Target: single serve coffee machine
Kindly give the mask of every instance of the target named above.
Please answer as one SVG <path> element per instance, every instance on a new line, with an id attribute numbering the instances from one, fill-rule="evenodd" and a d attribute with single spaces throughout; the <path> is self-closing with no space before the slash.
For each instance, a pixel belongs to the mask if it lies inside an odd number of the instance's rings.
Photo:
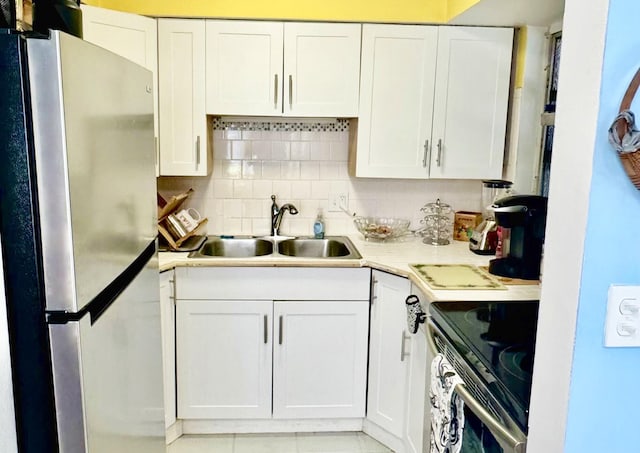
<path id="1" fill-rule="evenodd" d="M 493 205 L 495 219 L 499 228 L 499 243 L 496 258 L 490 261 L 489 272 L 495 275 L 530 280 L 538 280 L 540 273 L 540 267 L 545 233 L 547 206 L 547 197 L 532 195 L 515 195 L 497 200 Z"/>

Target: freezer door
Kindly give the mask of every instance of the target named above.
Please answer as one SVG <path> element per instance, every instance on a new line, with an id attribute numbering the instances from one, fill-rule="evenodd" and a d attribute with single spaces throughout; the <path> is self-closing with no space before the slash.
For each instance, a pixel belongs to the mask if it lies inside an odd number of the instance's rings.
<path id="1" fill-rule="evenodd" d="M 165 453 L 165 441 L 162 374 L 160 307 L 159 300 L 159 276 L 155 256 L 109 307 L 96 319 L 92 316 L 85 316 L 78 322 L 50 326 L 56 413 L 60 452 L 120 453 Z"/>
<path id="2" fill-rule="evenodd" d="M 157 234 L 156 217 L 156 195 L 152 84 L 151 72 L 101 48 L 69 35 L 53 31 L 49 39 L 28 39 L 28 62 L 32 103 L 35 151 L 47 311 L 78 312 L 133 261 Z"/>

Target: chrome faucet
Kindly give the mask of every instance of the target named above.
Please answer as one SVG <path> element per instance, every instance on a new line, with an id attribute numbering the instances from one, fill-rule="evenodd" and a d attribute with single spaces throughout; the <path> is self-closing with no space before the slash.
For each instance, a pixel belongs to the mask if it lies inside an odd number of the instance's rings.
<path id="1" fill-rule="evenodd" d="M 280 226 L 284 212 L 288 210 L 292 215 L 298 214 L 298 209 L 293 205 L 288 203 L 283 205 L 279 208 L 276 203 L 276 195 L 271 195 L 272 204 L 271 207 L 271 236 L 278 236 Z"/>

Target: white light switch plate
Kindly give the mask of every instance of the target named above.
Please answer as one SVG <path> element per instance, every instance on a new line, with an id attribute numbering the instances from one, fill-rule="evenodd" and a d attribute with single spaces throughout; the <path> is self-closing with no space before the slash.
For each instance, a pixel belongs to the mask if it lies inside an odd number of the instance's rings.
<path id="1" fill-rule="evenodd" d="M 605 347 L 640 347 L 640 286 L 610 285 L 608 293 L 607 313 L 605 327 Z"/>

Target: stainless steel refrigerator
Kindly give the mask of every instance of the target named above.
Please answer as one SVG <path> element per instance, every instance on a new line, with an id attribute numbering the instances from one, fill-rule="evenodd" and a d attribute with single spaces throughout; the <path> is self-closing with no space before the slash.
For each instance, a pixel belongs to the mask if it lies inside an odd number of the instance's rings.
<path id="1" fill-rule="evenodd" d="M 127 60 L 70 35 L 54 31 L 47 37 L 28 36 L 0 30 L 0 127 L 3 136 L 0 152 L 0 233 L 2 253 L 10 362 L 11 377 L 17 448 L 21 452 L 129 452 L 144 453 L 165 451 L 160 310 L 156 242 L 156 194 L 151 73 Z"/>

